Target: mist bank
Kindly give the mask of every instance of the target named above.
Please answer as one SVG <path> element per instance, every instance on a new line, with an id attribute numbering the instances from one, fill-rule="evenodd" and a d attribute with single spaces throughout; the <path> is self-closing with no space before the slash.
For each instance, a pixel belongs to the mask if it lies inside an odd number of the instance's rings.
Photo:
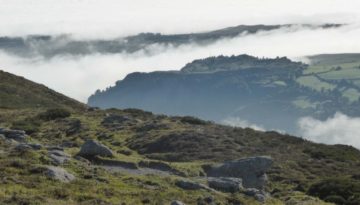
<path id="1" fill-rule="evenodd" d="M 330 117 L 323 121 L 312 117 L 306 117 L 299 119 L 298 124 L 299 130 L 298 134 L 309 140 L 320 143 L 329 144 L 343 144 L 355 147 L 360 150 L 360 133 L 359 129 L 360 125 L 360 117 L 350 117 L 338 111 L 335 115 Z"/>
<path id="2" fill-rule="evenodd" d="M 186 45 L 197 46 L 207 46 L 215 43 L 221 40 L 230 40 L 234 38 L 239 38 L 266 32 L 280 30 L 284 32 L 295 32 L 306 29 L 314 30 L 319 29 L 323 29 L 340 28 L 343 24 L 324 24 L 320 25 L 300 24 L 287 24 L 285 25 L 241 25 L 207 32 L 183 34 L 175 34 L 169 35 L 158 33 L 141 33 L 137 35 L 125 37 L 120 37 L 106 40 L 102 39 L 94 39 L 90 40 L 84 39 L 76 39 L 69 35 L 59 35 L 55 36 L 45 35 L 34 35 L 15 37 L 7 37 L 9 36 L 0 37 L 0 50 L 11 55 L 27 58 L 41 57 L 47 59 L 59 56 L 72 56 L 76 57 L 94 54 L 101 54 L 105 55 L 112 54 L 133 54 L 139 52 L 149 56 L 155 55 L 160 53 L 167 49 L 176 49 L 180 46 Z M 163 49 L 158 49 L 160 47 Z"/>
<path id="3" fill-rule="evenodd" d="M 267 57 L 286 56 L 291 59 L 309 61 L 304 56 L 326 53 L 353 53 L 360 52 L 360 42 L 352 40 L 357 39 L 360 34 L 360 28 L 356 25 L 347 25 L 342 27 L 323 29 L 294 29 L 290 28 L 278 29 L 270 31 L 262 31 L 251 35 L 239 36 L 232 38 L 223 38 L 207 45 L 191 44 L 180 45 L 176 47 L 172 46 L 165 46 L 161 44 L 154 44 L 148 48 L 153 55 L 149 55 L 145 50 L 140 50 L 133 53 L 93 53 L 86 55 L 57 55 L 50 58 L 46 58 L 40 55 L 26 58 L 0 51 L 0 69 L 22 76 L 49 86 L 53 89 L 79 100 L 85 102 L 90 95 L 97 89 L 104 89 L 114 84 L 117 80 L 121 80 L 128 74 L 134 72 L 145 72 L 171 70 L 179 70 L 187 64 L 195 59 L 202 59 L 210 56 L 227 55 L 227 56 L 245 53 L 255 56 L 262 57 Z"/>
<path id="4" fill-rule="evenodd" d="M 79 1 L 69 0 L 58 1 L 54 0 L 0 0 L 0 36 L 24 36 L 34 34 L 42 34 L 54 36 L 61 34 L 71 34 L 80 39 L 108 39 L 133 35 L 143 32 L 159 32 L 167 34 L 174 33 L 181 33 L 202 32 L 242 24 L 322 24 L 330 22 L 339 23 L 353 23 L 359 21 L 359 2 L 355 0 L 347 0 L 345 4 L 343 0 L 320 0 L 316 1 L 308 0 L 273 0 L 269 1 L 257 0 L 214 0 L 210 2 L 206 0 L 174 0 L 170 2 L 165 0 L 154 0 L 150 2 L 146 0 L 105 0 L 101 1 L 93 0 L 83 0 Z"/>

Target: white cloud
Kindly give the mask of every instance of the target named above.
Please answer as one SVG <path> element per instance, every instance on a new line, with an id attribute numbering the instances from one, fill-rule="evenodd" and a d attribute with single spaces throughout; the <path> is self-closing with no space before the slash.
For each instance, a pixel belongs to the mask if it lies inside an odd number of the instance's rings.
<path id="1" fill-rule="evenodd" d="M 221 121 L 222 124 L 234 127 L 248 128 L 248 127 L 253 129 L 256 130 L 261 131 L 265 131 L 265 127 L 264 129 L 262 126 L 254 124 L 255 123 L 250 123 L 249 121 L 236 117 L 229 117 Z"/>
<path id="2" fill-rule="evenodd" d="M 303 137 L 312 141 L 328 144 L 344 144 L 353 146 L 360 149 L 360 117 L 351 118 L 341 113 L 336 113 L 334 116 L 324 121 L 322 121 L 309 117 L 305 117 L 300 119 L 298 123 L 299 127 L 300 133 Z"/>

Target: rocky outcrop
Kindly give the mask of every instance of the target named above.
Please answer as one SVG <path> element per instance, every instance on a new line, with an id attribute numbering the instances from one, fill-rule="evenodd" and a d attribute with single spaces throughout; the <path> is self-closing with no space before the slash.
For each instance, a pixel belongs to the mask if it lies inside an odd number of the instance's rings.
<path id="1" fill-rule="evenodd" d="M 234 193 L 244 189 L 242 185 L 242 179 L 238 178 L 224 177 L 214 178 L 216 177 L 209 177 L 208 180 L 209 187 L 219 191 L 226 192 Z"/>
<path id="2" fill-rule="evenodd" d="M 66 183 L 70 182 L 76 179 L 74 175 L 71 174 L 64 169 L 59 167 L 50 166 L 46 166 L 48 167 L 45 167 L 45 171 L 44 173 L 48 178 L 52 179 Z"/>
<path id="3" fill-rule="evenodd" d="M 5 138 L 14 140 L 18 142 L 25 142 L 27 136 L 25 132 L 26 131 L 20 130 L 14 130 L 2 128 L 0 128 L 0 135 L 6 136 L 5 137 Z"/>
<path id="4" fill-rule="evenodd" d="M 91 158 L 96 156 L 109 157 L 113 157 L 114 155 L 112 151 L 106 146 L 94 140 L 87 140 L 81 147 L 80 152 L 79 151 L 78 155 L 86 158 Z"/>
<path id="5" fill-rule="evenodd" d="M 219 165 L 204 167 L 204 169 L 208 177 L 224 177 L 241 178 L 244 188 L 250 188 L 263 189 L 266 183 L 267 179 L 266 172 L 271 166 L 273 162 L 272 158 L 264 156 L 259 157 L 252 157 L 224 163 Z"/>

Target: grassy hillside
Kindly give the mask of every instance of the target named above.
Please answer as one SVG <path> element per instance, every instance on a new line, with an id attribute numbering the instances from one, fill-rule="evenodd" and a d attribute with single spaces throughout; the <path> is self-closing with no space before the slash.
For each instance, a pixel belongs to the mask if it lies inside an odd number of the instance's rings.
<path id="1" fill-rule="evenodd" d="M 80 110 L 85 108 L 85 105 L 77 101 L 65 96 L 50 89 L 43 85 L 35 83 L 23 78 L 0 70 L 0 108 L 39 108 L 43 109 L 50 108 L 64 108 L 72 110 Z"/>
<path id="2" fill-rule="evenodd" d="M 240 193 L 231 194 L 206 190 L 183 190 L 175 185 L 178 179 L 200 180 L 204 173 L 204 167 L 212 164 L 245 157 L 264 155 L 273 156 L 274 164 L 269 173 L 269 182 L 265 190 L 272 195 L 266 200 L 265 204 L 328 204 L 317 198 L 341 204 L 354 205 L 360 203 L 359 187 L 360 151 L 348 146 L 337 145 L 333 146 L 318 144 L 295 137 L 272 132 L 262 132 L 246 129 L 223 126 L 190 117 L 170 117 L 134 109 L 120 110 L 115 109 L 101 110 L 88 110 L 82 113 L 72 112 L 67 115 L 54 115 L 54 110 L 46 112 L 20 104 L 18 109 L 0 109 L 0 127 L 12 127 L 25 120 L 35 123 L 28 125 L 33 127 L 28 142 L 42 144 L 39 150 L 29 149 L 19 150 L 16 145 L 0 139 L 0 204 L 169 204 L 173 200 L 180 200 L 188 204 L 208 204 L 209 196 L 214 204 L 261 204 L 253 198 Z M 114 153 L 114 158 L 100 158 L 105 162 L 116 162 L 140 168 L 145 163 L 154 162 L 182 174 L 141 173 L 142 169 L 108 169 L 104 166 L 91 163 L 87 160 L 74 157 L 86 139 L 94 139 L 109 147 Z M 58 165 L 74 175 L 77 179 L 69 183 L 64 183 L 49 179 L 43 173 L 44 166 L 55 165 L 49 154 L 51 147 L 61 147 L 70 158 L 64 164 Z M 7 100 L 12 101 L 19 98 L 15 95 L 7 95 Z M 47 94 L 38 93 L 40 98 L 49 99 Z M 29 81 L 13 76 L 14 81 Z"/>

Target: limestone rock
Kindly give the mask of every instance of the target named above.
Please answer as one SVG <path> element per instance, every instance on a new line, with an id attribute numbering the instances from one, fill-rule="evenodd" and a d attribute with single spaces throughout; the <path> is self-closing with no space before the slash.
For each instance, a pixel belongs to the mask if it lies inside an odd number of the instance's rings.
<path id="1" fill-rule="evenodd" d="M 242 179 L 238 178 L 224 177 L 215 178 L 217 177 L 209 177 L 208 180 L 209 187 L 217 190 L 220 191 L 233 193 L 238 192 L 243 189 L 242 183 Z"/>
<path id="2" fill-rule="evenodd" d="M 48 177 L 52 179 L 60 181 L 66 183 L 70 182 L 74 180 L 75 180 L 75 176 L 71 174 L 64 169 L 59 167 L 49 166 L 47 166 L 44 174 Z"/>
<path id="3" fill-rule="evenodd" d="M 0 128 L 0 134 L 5 136 L 7 139 L 11 139 L 19 142 L 25 142 L 27 136 L 25 132 L 26 131 L 20 130 L 15 130 Z"/>
<path id="4" fill-rule="evenodd" d="M 243 179 L 243 183 L 242 183 L 245 188 L 252 188 L 263 189 L 267 181 L 266 172 L 271 166 L 273 162 L 272 158 L 263 156 L 259 157 L 254 157 L 246 158 L 234 161 L 227 162 L 216 166 L 211 166 L 204 169 L 208 177 L 226 177 L 239 178 Z"/>
<path id="5" fill-rule="evenodd" d="M 179 180 L 174 184 L 177 186 L 185 190 L 190 190 L 209 189 L 209 188 L 204 185 L 200 183 L 186 180 Z"/>
<path id="6" fill-rule="evenodd" d="M 112 151 L 106 146 L 94 140 L 87 140 L 81 147 L 81 149 L 78 155 L 86 158 L 89 157 L 101 156 L 104 157 L 112 157 L 114 156 Z"/>
<path id="7" fill-rule="evenodd" d="M 250 188 L 245 190 L 244 189 L 243 193 L 248 196 L 254 197 L 257 201 L 262 202 L 262 203 L 265 202 L 266 198 L 268 194 L 264 191 L 253 188 Z"/>

